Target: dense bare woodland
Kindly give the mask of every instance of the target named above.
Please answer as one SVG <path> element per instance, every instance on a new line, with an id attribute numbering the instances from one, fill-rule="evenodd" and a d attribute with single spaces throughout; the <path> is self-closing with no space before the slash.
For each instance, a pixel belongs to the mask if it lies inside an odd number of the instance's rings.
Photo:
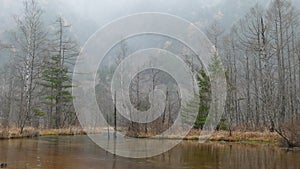
<path id="1" fill-rule="evenodd" d="M 233 128 L 245 130 L 260 130 L 267 128 L 271 131 L 277 131 L 283 135 L 293 129 L 295 133 L 288 133 L 296 137 L 297 128 L 297 123 L 299 123 L 299 88 L 300 73 L 299 42 L 299 11 L 295 9 L 289 1 L 283 0 L 274 0 L 268 9 L 264 9 L 258 5 L 252 8 L 247 15 L 234 26 L 229 34 L 219 38 L 220 42 L 214 45 L 221 46 L 219 50 L 227 67 L 228 97 L 225 116 L 228 121 L 228 125 Z M 218 35 L 216 32 L 214 38 L 218 40 Z"/>
<path id="2" fill-rule="evenodd" d="M 227 68 L 227 73 L 228 95 L 225 116 L 229 129 L 246 131 L 249 130 L 262 130 L 266 129 L 277 132 L 286 139 L 292 138 L 295 139 L 299 138 L 299 128 L 297 125 L 299 122 L 300 67 L 299 46 L 299 12 L 288 0 L 273 0 L 268 9 L 258 5 L 250 9 L 246 16 L 233 26 L 229 34 L 222 34 L 222 25 L 212 25 L 212 32 L 209 34 L 211 38 L 219 48 L 219 52 Z M 296 143 L 300 140 L 294 140 Z"/>
<path id="3" fill-rule="evenodd" d="M 1 123 L 4 127 L 9 126 L 15 126 L 19 128 L 21 133 L 26 126 L 40 127 L 59 128 L 74 124 L 75 120 L 75 113 L 72 107 L 72 97 L 70 92 L 71 84 L 71 70 L 69 69 L 78 54 L 79 48 L 68 32 L 69 25 L 60 17 L 51 25 L 51 29 L 47 30 L 48 26 L 45 26 L 42 20 L 43 12 L 36 1 L 24 1 L 24 12 L 22 16 L 15 17 L 17 28 L 7 33 L 9 41 L 1 45 L 1 51 L 3 55 L 8 55 L 10 59 L 9 63 L 2 68 L 1 81 L 1 112 L 2 116 Z"/>
<path id="4" fill-rule="evenodd" d="M 273 0 L 267 9 L 259 5 L 252 7 L 246 15 L 232 26 L 231 30 L 227 31 L 218 21 L 213 22 L 205 31 L 208 37 L 214 45 L 225 66 L 228 92 L 224 115 L 218 129 L 233 131 L 262 131 L 266 130 L 279 133 L 291 147 L 299 143 L 300 97 L 300 11 L 294 7 L 288 0 Z M 7 31 L 5 39 L 0 41 L 0 54 L 10 57 L 9 63 L 2 67 L 0 78 L 0 118 L 2 127 L 19 127 L 22 134 L 24 127 L 30 126 L 40 128 L 60 128 L 79 125 L 74 110 L 72 103 L 73 98 L 71 94 L 71 86 L 72 67 L 79 52 L 79 47 L 69 31 L 70 25 L 61 17 L 54 20 L 52 25 L 45 25 L 42 19 L 43 12 L 37 1 L 24 2 L 24 14 L 15 18 L 17 26 L 14 30 Z M 170 100 L 163 117 L 156 122 L 146 125 L 130 124 L 128 130 L 136 132 L 148 132 L 162 130 L 170 125 L 173 119 L 171 113 L 174 107 L 178 106 L 176 95 Z M 199 87 L 205 95 L 199 95 L 203 100 L 199 109 L 199 116 L 194 127 L 200 129 L 207 113 L 209 101 L 209 78 L 199 68 L 198 73 Z M 141 109 L 148 104 L 147 99 L 139 97 L 139 81 L 143 81 L 139 76 L 135 79 L 133 92 L 134 96 L 132 102 Z M 155 77 L 166 78 L 154 72 L 146 72 L 147 75 L 152 74 L 152 81 L 163 82 Z M 115 58 L 122 57 L 125 52 L 123 45 L 121 52 Z M 116 117 L 111 116 L 109 120 L 113 126 Z M 112 105 L 107 105 L 109 110 L 114 110 Z M 151 79 L 143 84 L 151 84 Z M 109 114 L 116 115 L 112 112 L 105 112 Z M 109 74 L 111 70 L 106 70 Z"/>

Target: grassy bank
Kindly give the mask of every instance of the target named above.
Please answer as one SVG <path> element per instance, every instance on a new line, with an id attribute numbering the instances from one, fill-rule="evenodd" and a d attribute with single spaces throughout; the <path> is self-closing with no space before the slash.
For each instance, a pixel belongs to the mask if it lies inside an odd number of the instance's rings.
<path id="1" fill-rule="evenodd" d="M 212 141 L 216 141 L 235 142 L 240 142 L 244 141 L 249 142 L 255 142 L 274 143 L 279 143 L 281 140 L 280 136 L 277 133 L 273 132 L 242 132 L 238 131 L 236 132 L 232 132 L 232 133 L 231 137 L 227 131 L 218 131 L 214 133 L 210 139 Z"/>
<path id="2" fill-rule="evenodd" d="M 25 128 L 22 134 L 20 133 L 20 129 L 16 128 L 11 128 L 7 129 L 0 128 L 0 139 L 8 139 L 25 138 L 36 137 L 40 136 L 59 135 L 82 135 L 86 134 L 81 128 L 75 127 L 60 129 L 37 129 L 33 128 L 29 127 L 31 128 Z"/>
<path id="3" fill-rule="evenodd" d="M 230 136 L 228 131 L 215 131 L 208 140 L 210 141 L 229 142 L 253 142 L 274 143 L 279 143 L 281 140 L 280 136 L 277 133 L 273 132 L 242 132 L 238 131 L 232 132 L 232 135 Z M 184 137 L 182 137 L 177 135 L 159 136 L 155 138 L 164 139 L 173 139 L 194 140 L 198 140 L 200 135 L 200 131 L 198 130 L 192 129 L 188 135 Z M 139 134 L 136 138 L 146 138 L 150 136 L 151 138 L 152 134 L 147 135 L 143 134 Z"/>
<path id="4" fill-rule="evenodd" d="M 237 142 L 254 142 L 275 143 L 279 143 L 281 139 L 277 133 L 267 132 L 242 132 L 238 131 L 232 132 L 232 135 L 230 136 L 228 131 L 215 131 L 209 139 L 209 141 L 214 141 Z M 25 138 L 42 136 L 57 135 L 85 135 L 86 133 L 81 128 L 77 127 L 69 127 L 71 128 L 57 129 L 41 129 L 29 128 L 25 128 L 23 133 L 21 135 L 19 129 L 17 128 L 4 129 L 0 129 L 0 139 L 6 139 Z M 200 131 L 192 129 L 186 137 L 182 137 L 175 135 L 162 136 L 156 138 L 165 139 L 174 139 L 195 140 L 199 140 Z M 147 135 L 143 134 L 139 134 L 139 135 L 134 137 L 141 138 L 146 138 L 154 135 L 149 134 Z"/>

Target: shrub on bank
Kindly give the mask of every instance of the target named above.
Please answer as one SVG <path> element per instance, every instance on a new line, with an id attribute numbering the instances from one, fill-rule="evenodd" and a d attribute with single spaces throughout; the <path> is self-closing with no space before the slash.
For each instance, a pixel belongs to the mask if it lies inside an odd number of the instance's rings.
<path id="1" fill-rule="evenodd" d="M 278 126 L 275 130 L 281 137 L 282 138 L 281 143 L 281 145 L 288 147 L 300 147 L 300 128 L 299 123 L 300 119 L 300 115 L 297 116 L 293 118 L 290 118 L 284 122 L 278 125 Z"/>

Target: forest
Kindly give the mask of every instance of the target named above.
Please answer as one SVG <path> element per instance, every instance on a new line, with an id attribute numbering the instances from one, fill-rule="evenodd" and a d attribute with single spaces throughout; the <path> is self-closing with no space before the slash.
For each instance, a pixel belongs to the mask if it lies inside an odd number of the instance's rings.
<path id="1" fill-rule="evenodd" d="M 222 119 L 217 129 L 226 131 L 230 134 L 235 131 L 244 132 L 254 131 L 259 132 L 267 131 L 277 133 L 289 147 L 300 146 L 300 130 L 299 125 L 300 115 L 300 11 L 288 0 L 272 0 L 267 8 L 259 4 L 251 7 L 247 14 L 233 24 L 229 30 L 219 22 L 215 20 L 203 30 L 216 49 L 216 53 L 224 65 L 227 84 L 227 98 Z M 44 23 L 43 16 L 44 12 L 36 0 L 24 1 L 22 15 L 13 17 L 16 27 L 10 30 L 6 30 L 4 36 L 0 36 L 0 55 L 5 56 L 9 60 L 1 67 L 0 82 L 0 123 L 2 129 L 17 128 L 21 135 L 27 127 L 46 129 L 60 129 L 80 126 L 72 101 L 77 98 L 72 95 L 72 78 L 73 68 L 81 49 L 80 44 L 72 33 L 72 23 L 68 23 L 63 17 L 58 17 L 49 24 Z M 172 114 L 176 114 L 175 110 L 180 104 L 174 88 L 170 87 L 166 94 L 169 98 L 167 107 L 161 119 L 149 124 L 134 124 L 120 118 L 114 110 L 113 104 L 108 104 L 106 115 L 111 126 L 117 125 L 122 129 L 127 127 L 128 135 L 136 135 L 140 133 L 146 133 L 160 132 L 169 127 L 173 120 Z M 201 129 L 205 123 L 211 97 L 210 80 L 205 71 L 200 68 L 195 70 L 200 91 L 199 96 L 201 100 L 197 117 L 194 128 Z M 150 75 L 152 79 L 142 82 L 144 86 L 154 85 L 154 80 L 157 85 L 171 80 L 167 75 L 152 71 L 147 71 L 134 79 L 132 93 L 132 103 L 140 109 L 147 109 L 148 102 L 146 97 L 139 97 L 143 88 L 139 88 L 141 79 Z M 107 66 L 101 70 L 105 74 L 99 79 L 111 78 L 111 70 L 116 67 L 130 49 L 132 43 L 125 41 L 119 48 L 114 58 L 114 63 L 111 67 Z M 102 81 L 96 87 L 100 95 L 109 95 L 107 83 Z M 193 67 L 193 63 L 187 58 L 186 62 Z"/>

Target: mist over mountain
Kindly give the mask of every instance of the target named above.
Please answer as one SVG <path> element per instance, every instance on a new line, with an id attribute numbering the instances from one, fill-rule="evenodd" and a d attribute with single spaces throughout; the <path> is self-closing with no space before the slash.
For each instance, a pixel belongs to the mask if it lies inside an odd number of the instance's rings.
<path id="1" fill-rule="evenodd" d="M 106 0 L 75 0 L 40 0 L 39 3 L 44 11 L 43 20 L 46 27 L 53 24 L 58 16 L 62 16 L 72 27 L 72 32 L 81 46 L 86 42 L 91 35 L 103 26 L 119 18 L 136 13 L 145 12 L 159 12 L 166 13 L 178 16 L 188 20 L 194 23 L 205 33 L 207 27 L 214 21 L 218 21 L 226 31 L 230 29 L 236 22 L 248 12 L 251 7 L 258 3 L 262 4 L 267 9 L 270 0 L 191 0 L 187 1 L 183 0 L 174 0 L 170 1 L 162 0 L 120 0 L 116 1 Z M 6 37 L 5 32 L 14 30 L 16 26 L 16 17 L 22 15 L 23 7 L 23 0 L 0 0 L 0 42 L 5 41 Z M 300 8 L 300 2 L 296 0 L 292 0 L 295 7 Z M 2 61 L 4 61 L 2 55 Z"/>
<path id="2" fill-rule="evenodd" d="M 226 26 L 230 28 L 231 25 L 248 11 L 256 2 L 252 0 L 190 0 L 192 1 L 176 0 L 169 1 L 161 0 L 121 0 L 117 1 L 103 0 L 79 0 L 75 1 L 71 0 L 43 0 L 39 2 L 44 10 L 45 23 L 49 24 L 53 23 L 55 17 L 60 16 L 64 17 L 73 27 L 74 32 L 78 38 L 81 44 L 82 44 L 98 29 L 102 26 L 118 18 L 128 15 L 141 12 L 159 12 L 172 14 L 186 19 L 197 24 L 202 30 L 214 20 L 218 20 Z M 22 0 L 0 0 L 0 19 L 1 23 L 0 28 L 0 32 L 3 32 L 8 29 L 12 29 L 15 25 L 14 16 L 22 15 L 21 14 L 23 6 Z M 269 0 L 256 1 L 267 5 Z"/>

